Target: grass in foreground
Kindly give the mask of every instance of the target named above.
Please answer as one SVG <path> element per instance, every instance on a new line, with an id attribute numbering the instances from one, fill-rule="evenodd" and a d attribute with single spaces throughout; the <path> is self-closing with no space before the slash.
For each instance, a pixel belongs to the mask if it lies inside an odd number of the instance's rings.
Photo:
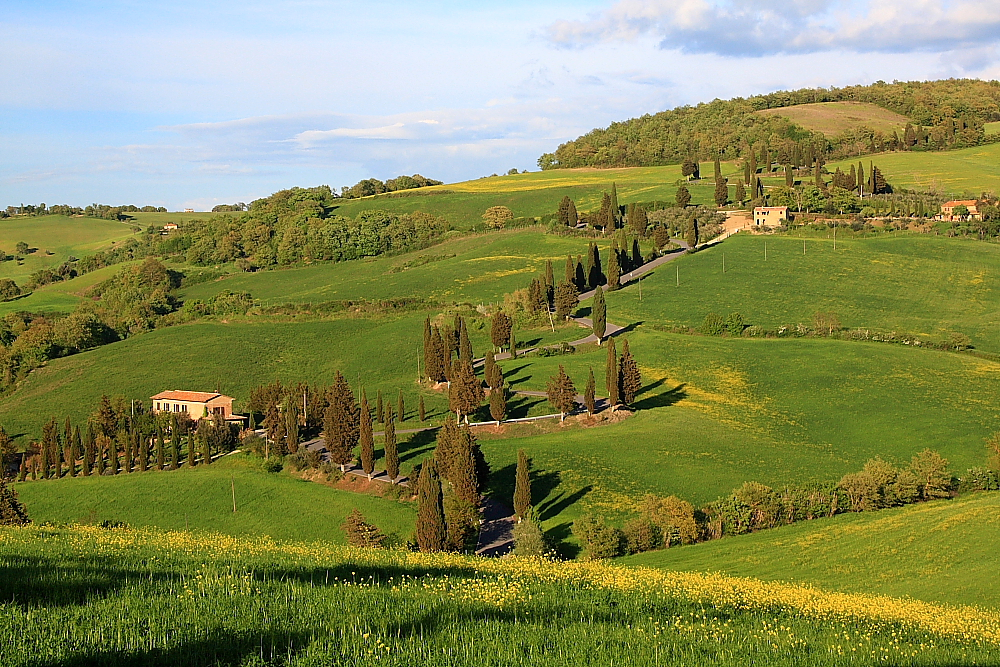
<path id="1" fill-rule="evenodd" d="M 647 665 L 651 664 L 780 665 L 986 665 L 1000 662 L 1000 615 L 988 611 L 869 596 L 826 593 L 813 589 L 712 575 L 676 574 L 595 564 L 566 564 L 519 560 L 483 560 L 457 556 L 354 550 L 321 544 L 280 544 L 207 535 L 95 529 L 0 528 L 0 651 L 6 665 L 414 665 Z"/>
<path id="2" fill-rule="evenodd" d="M 995 547 L 1000 539 L 1000 493 L 986 493 L 872 513 L 850 514 L 690 546 L 642 554 L 623 559 L 625 563 L 676 571 L 712 571 L 728 575 L 807 584 L 845 592 L 866 592 L 897 596 L 908 596 L 932 602 L 1000 607 L 1000 585 L 995 574 L 1000 563 Z"/>

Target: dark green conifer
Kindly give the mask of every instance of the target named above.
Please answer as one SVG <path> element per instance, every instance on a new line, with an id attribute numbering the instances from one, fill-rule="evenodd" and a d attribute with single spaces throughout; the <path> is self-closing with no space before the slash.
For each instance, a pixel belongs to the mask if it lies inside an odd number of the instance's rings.
<path id="1" fill-rule="evenodd" d="M 675 200 L 678 207 L 682 208 L 686 208 L 689 204 L 691 200 L 691 195 L 688 189 L 684 184 L 678 187 L 675 197 Z"/>
<path id="2" fill-rule="evenodd" d="M 405 422 L 405 407 L 403 394 L 401 389 L 398 390 L 397 407 L 397 411 L 396 416 L 399 423 Z M 470 354 L 471 357 L 471 351 Z"/>
<path id="3" fill-rule="evenodd" d="M 179 468 L 181 464 L 181 437 L 179 423 L 176 414 L 172 414 L 170 426 L 171 436 L 171 447 L 170 470 L 175 470 Z"/>
<path id="4" fill-rule="evenodd" d="M 90 476 L 95 464 L 95 457 L 96 439 L 93 426 L 93 422 L 88 421 L 87 432 L 83 444 L 83 457 L 82 476 Z"/>
<path id="5" fill-rule="evenodd" d="M 146 472 L 149 467 L 149 438 L 143 433 L 138 433 L 137 436 L 140 440 L 139 449 L 139 470 L 142 472 Z"/>
<path id="6" fill-rule="evenodd" d="M 375 463 L 374 440 L 371 413 L 366 394 L 362 389 L 362 398 L 360 410 L 359 425 L 359 439 L 361 466 L 366 475 L 372 476 Z"/>
<path id="7" fill-rule="evenodd" d="M 606 388 L 609 398 L 609 405 L 613 407 L 619 403 L 618 359 L 617 358 L 614 339 L 612 337 L 608 342 L 607 358 L 606 365 Z"/>
<path id="8" fill-rule="evenodd" d="M 436 552 L 444 549 L 446 538 L 446 532 L 441 485 L 433 458 L 426 458 L 422 465 L 417 485 L 418 489 L 418 511 L 416 523 L 416 539 L 418 547 L 422 552 Z"/>
<path id="9" fill-rule="evenodd" d="M 619 395 L 622 402 L 626 405 L 631 405 L 634 401 L 641 388 L 641 375 L 638 366 L 630 352 L 628 339 L 623 342 L 623 351 L 618 366 L 619 386 L 620 390 Z"/>
<path id="10" fill-rule="evenodd" d="M 396 440 L 395 425 L 390 412 L 384 427 L 384 450 L 386 470 L 388 476 L 394 484 L 399 475 L 399 464 L 398 449 Z"/>
<path id="11" fill-rule="evenodd" d="M 166 461 L 165 444 L 161 425 L 157 425 L 156 432 L 156 442 L 155 451 L 156 459 L 156 470 L 161 471 L 165 469 Z"/>
<path id="12" fill-rule="evenodd" d="M 601 287 L 597 285 L 592 303 L 592 311 L 591 313 L 593 333 L 598 339 L 599 345 L 605 334 L 607 326 L 605 297 Z"/>
<path id="13" fill-rule="evenodd" d="M 584 393 L 584 402 L 588 413 L 592 415 L 595 413 L 596 403 L 596 387 L 595 378 L 592 367 L 589 370 L 589 374 L 588 379 Z"/>
<path id="14" fill-rule="evenodd" d="M 491 417 L 497 422 L 503 422 L 507 416 L 507 406 L 506 389 L 502 384 L 499 386 L 490 389 L 489 405 Z"/>
<path id="15" fill-rule="evenodd" d="M 519 448 L 516 467 L 515 480 L 515 489 L 513 499 L 514 510 L 519 519 L 523 519 L 526 515 L 531 506 L 530 467 L 530 462 L 524 450 Z"/>
<path id="16" fill-rule="evenodd" d="M 426 411 L 425 407 L 424 398 L 421 394 L 419 398 L 418 410 L 420 422 L 426 422 Z"/>

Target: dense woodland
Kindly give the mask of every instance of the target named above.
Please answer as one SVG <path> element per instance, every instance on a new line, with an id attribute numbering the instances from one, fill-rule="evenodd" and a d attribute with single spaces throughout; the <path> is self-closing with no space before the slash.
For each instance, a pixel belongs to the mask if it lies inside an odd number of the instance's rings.
<path id="1" fill-rule="evenodd" d="M 679 164 L 688 159 L 709 160 L 720 154 L 730 160 L 744 157 L 764 145 L 780 165 L 796 149 L 804 153 L 810 148 L 826 160 L 892 150 L 935 150 L 976 145 L 986 141 L 983 123 L 1000 120 L 1000 82 L 951 79 L 931 82 L 899 82 L 826 89 L 804 89 L 686 106 L 613 124 L 604 129 L 596 129 L 538 158 L 540 168 L 649 166 Z M 837 101 L 868 102 L 908 117 L 913 125 L 896 133 L 887 134 L 870 128 L 850 130 L 832 139 L 806 129 L 781 116 L 755 114 L 757 111 L 811 103 Z"/>

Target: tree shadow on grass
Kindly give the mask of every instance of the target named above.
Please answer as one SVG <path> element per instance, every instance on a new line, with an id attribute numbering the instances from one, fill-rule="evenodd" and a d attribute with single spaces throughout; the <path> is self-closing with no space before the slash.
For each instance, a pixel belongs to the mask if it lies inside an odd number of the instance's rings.
<path id="1" fill-rule="evenodd" d="M 562 492 L 551 500 L 541 504 L 537 507 L 539 520 L 543 521 L 554 518 L 565 510 L 579 501 L 593 490 L 593 485 L 587 485 L 572 493 Z"/>
<path id="2" fill-rule="evenodd" d="M 655 394 L 649 395 L 649 392 L 655 388 L 665 383 L 665 379 L 660 379 L 643 388 L 639 393 L 640 395 L 647 394 L 644 398 L 633 403 L 634 409 L 641 410 L 662 407 L 668 407 L 673 405 L 687 397 L 685 389 L 687 384 L 683 383 L 672 389 Z"/>
<path id="3" fill-rule="evenodd" d="M 217 628 L 197 640 L 186 641 L 182 639 L 179 644 L 168 648 L 155 648 L 128 654 L 120 650 L 86 651 L 71 657 L 32 663 L 41 667 L 86 667 L 107 665 L 117 667 L 131 667 L 195 665 L 209 665 L 225 667 L 253 664 L 265 665 L 286 664 L 289 659 L 302 652 L 314 639 L 316 632 L 263 630 L 256 632 Z"/>
<path id="4" fill-rule="evenodd" d="M 427 430 L 412 434 L 410 434 L 410 437 L 399 442 L 399 457 L 400 463 L 406 462 L 416 458 L 424 456 L 432 452 L 436 443 L 436 430 Z M 384 448 L 380 454 L 377 450 L 376 455 L 380 457 L 384 457 Z"/>
<path id="5" fill-rule="evenodd" d="M 542 397 L 519 395 L 515 395 L 508 403 L 508 418 L 512 419 L 516 419 L 528 417 L 532 408 L 545 402 L 546 399 Z"/>
<path id="6" fill-rule="evenodd" d="M 575 543 L 569 542 L 568 540 L 572 533 L 572 522 L 563 522 L 545 531 L 545 534 L 559 556 L 566 559 L 576 559 L 582 551 L 582 547 Z"/>
<path id="7" fill-rule="evenodd" d="M 630 324 L 624 327 L 620 331 L 615 332 L 614 336 L 618 337 L 632 332 L 644 323 L 644 321 L 638 321 Z"/>

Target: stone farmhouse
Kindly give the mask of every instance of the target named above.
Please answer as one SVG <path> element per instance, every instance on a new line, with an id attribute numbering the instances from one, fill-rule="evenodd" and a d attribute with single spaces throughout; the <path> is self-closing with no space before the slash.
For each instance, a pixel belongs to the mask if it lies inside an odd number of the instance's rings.
<path id="1" fill-rule="evenodd" d="M 982 220 L 982 215 L 978 210 L 978 200 L 950 200 L 941 205 L 941 213 L 935 216 L 937 220 L 948 221 L 956 221 L 960 218 L 954 214 L 954 209 L 959 206 L 965 206 L 968 210 L 968 214 L 967 218 L 973 220 Z"/>
<path id="2" fill-rule="evenodd" d="M 170 390 L 161 392 L 151 397 L 153 404 L 153 413 L 169 412 L 182 413 L 194 420 L 219 416 L 228 421 L 243 421 L 244 417 L 239 415 L 234 415 L 232 411 L 233 398 L 218 393 Z"/>
<path id="3" fill-rule="evenodd" d="M 777 227 L 782 225 L 788 218 L 788 209 L 785 205 L 778 207 L 757 207 L 753 209 L 753 221 L 755 227 Z"/>

